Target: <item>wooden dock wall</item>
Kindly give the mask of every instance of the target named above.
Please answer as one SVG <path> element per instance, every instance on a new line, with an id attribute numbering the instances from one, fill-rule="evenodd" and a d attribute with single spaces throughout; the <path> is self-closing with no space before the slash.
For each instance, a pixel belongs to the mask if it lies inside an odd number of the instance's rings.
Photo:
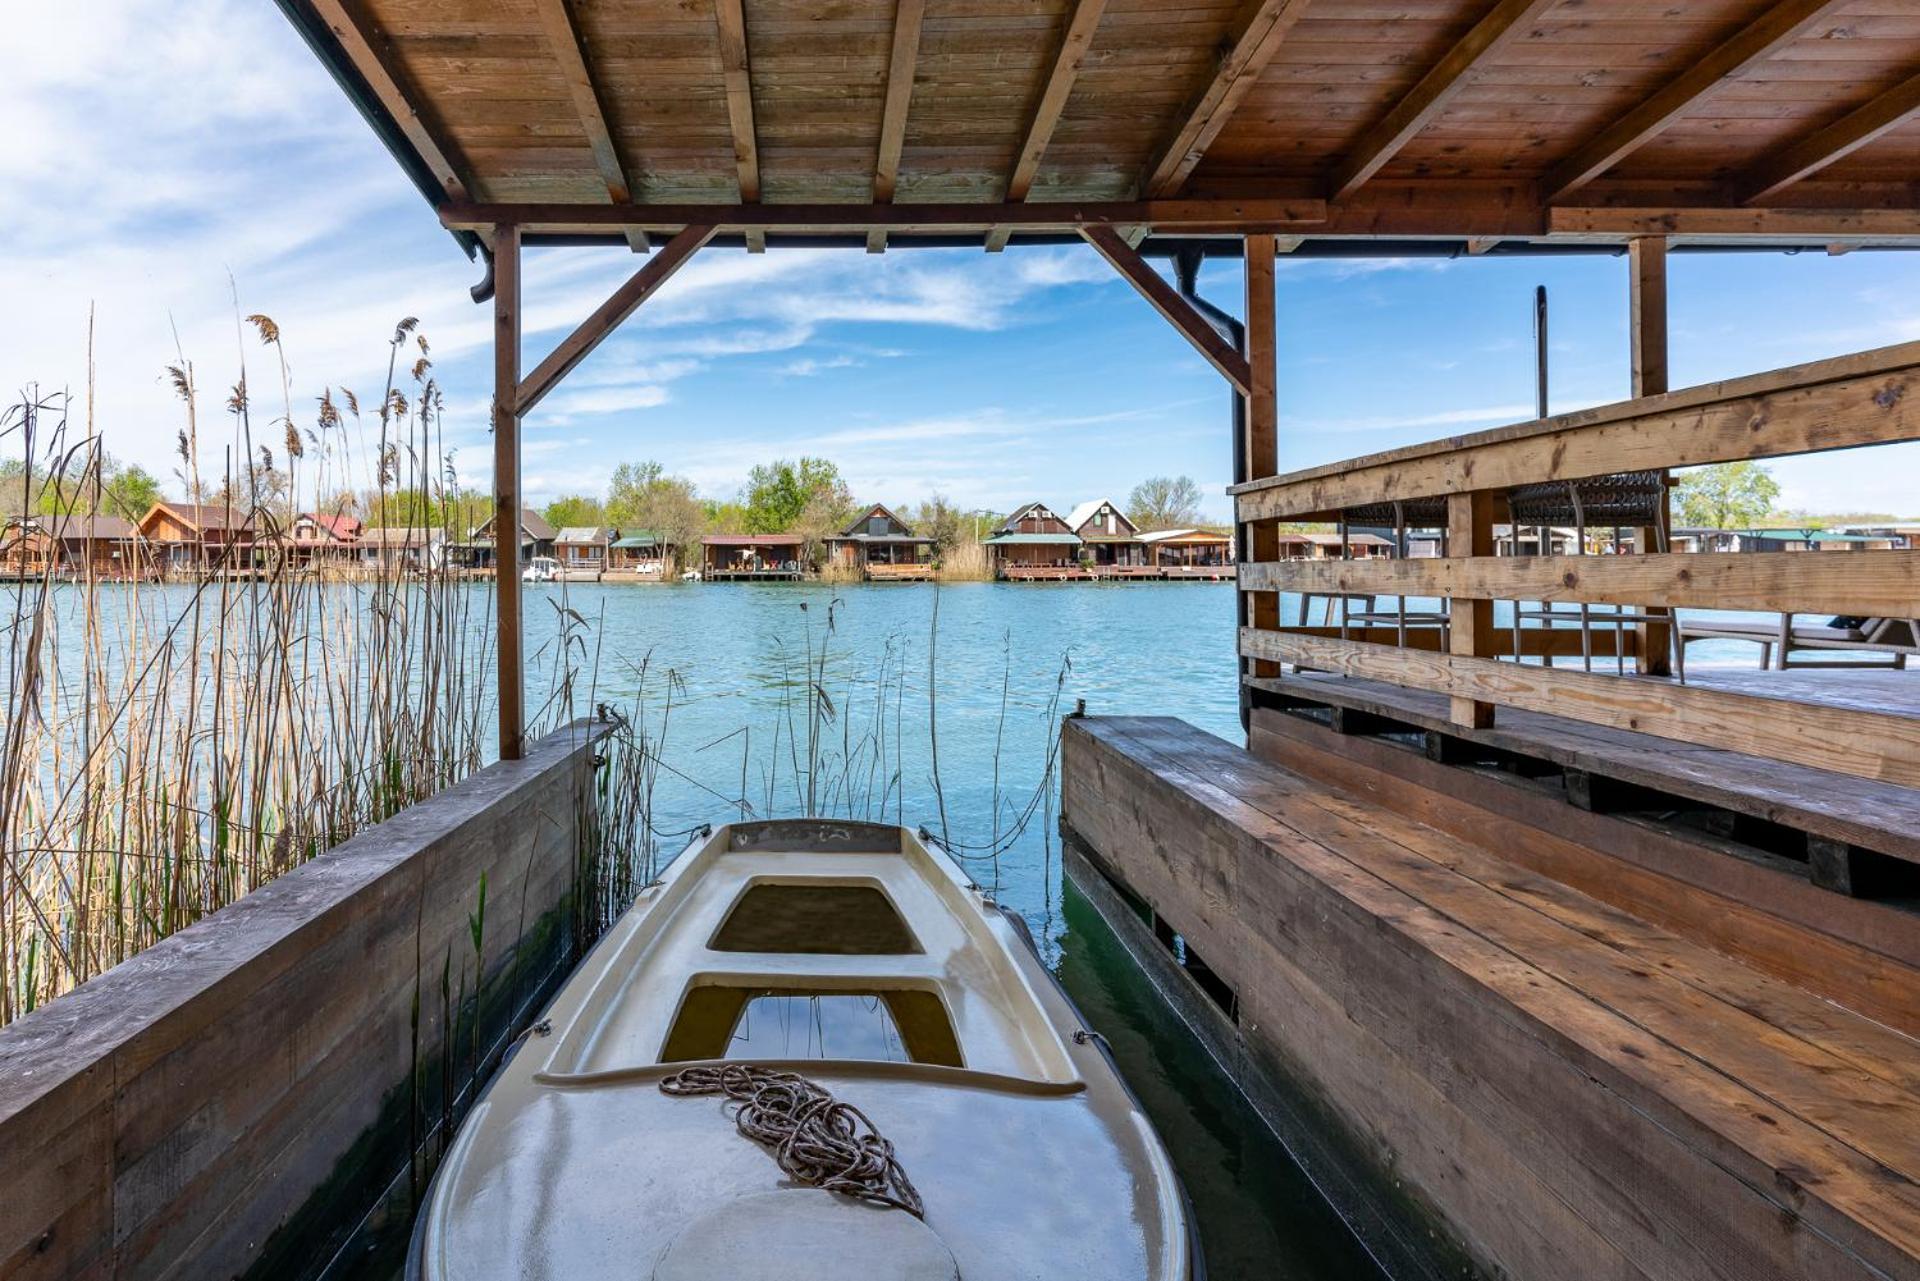
<path id="1" fill-rule="evenodd" d="M 0 1275 L 15 1281 L 88 1277 L 309 1277 L 321 1274 L 395 1188 L 404 1202 L 418 1152 L 437 1153 L 444 1119 L 572 964 L 571 898 L 600 727 L 583 721 L 534 744 L 524 760 L 496 764 L 315 859 L 0 1031 Z"/>
<path id="2" fill-rule="evenodd" d="M 1164 717 L 1070 719 L 1063 738 L 1062 818 L 1070 843 L 1146 910 L 1163 942 L 1177 937 L 1234 1022 L 1238 1072 L 1296 1090 L 1342 1122 L 1359 1157 L 1428 1209 L 1489 1275 L 1523 1278 L 1916 1278 L 1912 1080 L 1920 1065 L 1913 1040 L 1645 924 L 1461 839 L 1392 814 Z"/>

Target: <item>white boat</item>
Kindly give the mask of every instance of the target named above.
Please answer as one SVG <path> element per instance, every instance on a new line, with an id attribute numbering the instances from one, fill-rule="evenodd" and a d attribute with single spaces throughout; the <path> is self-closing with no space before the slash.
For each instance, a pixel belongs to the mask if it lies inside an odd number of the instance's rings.
<path id="1" fill-rule="evenodd" d="M 721 827 L 688 849 L 596 946 L 493 1080 L 448 1151 L 417 1222 L 407 1276 L 425 1281 L 948 1281 L 1194 1279 L 1203 1271 L 1189 1209 L 1163 1145 L 1105 1053 L 1036 953 L 1021 921 L 996 907 L 951 860 L 897 826 L 792 819 Z M 743 1104 L 715 1094 L 667 1092 L 711 1085 L 725 1067 L 740 1094 L 774 1085 L 752 1115 L 781 1117 L 780 1098 L 816 1089 L 859 1111 L 840 1136 L 870 1158 L 865 1197 L 822 1189 L 735 1123 Z M 859 1142 L 870 1131 L 891 1145 L 891 1165 L 883 1147 Z"/>

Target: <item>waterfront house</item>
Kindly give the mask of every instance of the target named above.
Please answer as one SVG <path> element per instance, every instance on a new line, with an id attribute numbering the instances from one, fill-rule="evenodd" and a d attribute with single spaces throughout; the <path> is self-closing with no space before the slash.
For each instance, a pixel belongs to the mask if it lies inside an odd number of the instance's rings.
<path id="1" fill-rule="evenodd" d="M 644 580 L 659 580 L 664 578 L 675 550 L 662 535 L 653 530 L 612 530 L 607 552 L 606 572 L 617 577 Z"/>
<path id="2" fill-rule="evenodd" d="M 558 531 L 554 538 L 554 556 L 558 561 L 562 575 L 572 581 L 597 581 L 605 568 L 610 540 L 606 528 L 597 527 L 566 527 Z"/>
<path id="3" fill-rule="evenodd" d="M 491 568 L 494 562 L 495 529 L 496 517 L 492 516 L 470 532 L 468 541 L 449 547 L 449 558 L 458 568 L 478 570 Z M 520 562 L 523 566 L 534 557 L 553 557 L 556 532 L 550 524 L 534 510 L 522 507 L 520 514 Z"/>
<path id="4" fill-rule="evenodd" d="M 1088 575 L 1080 566 L 1081 540 L 1061 517 L 1041 503 L 1033 502 L 1014 511 L 983 541 L 996 577 L 1014 579 L 1035 577 L 1056 578 Z"/>
<path id="5" fill-rule="evenodd" d="M 1083 543 L 1082 562 L 1090 563 L 1097 572 L 1117 574 L 1144 573 L 1149 564 L 1149 548 L 1141 543 L 1138 529 L 1117 505 L 1105 498 L 1079 504 L 1066 516 L 1065 525 Z"/>
<path id="6" fill-rule="evenodd" d="M 364 532 L 364 523 L 358 518 L 345 513 L 308 513 L 301 514 L 291 523 L 287 543 L 294 564 L 303 566 L 328 563 L 345 565 L 353 562 L 352 549 Z"/>
<path id="7" fill-rule="evenodd" d="M 9 576 L 38 576 L 49 571 L 71 576 L 115 580 L 131 579 L 141 575 L 144 562 L 139 553 L 139 540 L 132 522 L 120 517 L 76 514 L 9 517 L 0 528 L 0 568 Z"/>
<path id="8" fill-rule="evenodd" d="M 703 561 L 702 574 L 708 580 L 730 581 L 799 580 L 803 575 L 803 543 L 799 536 L 790 534 L 718 534 L 702 538 Z"/>
<path id="9" fill-rule="evenodd" d="M 180 503 L 164 500 L 157 503 L 137 522 L 136 537 L 150 549 L 155 567 L 162 573 L 183 573 L 198 570 L 247 568 L 252 563 L 256 533 L 251 511 L 231 504 Z"/>
<path id="10" fill-rule="evenodd" d="M 350 548 L 349 558 L 356 567 L 365 571 L 425 570 L 439 567 L 443 562 L 447 538 L 444 530 L 428 527 L 381 527 L 363 530 Z"/>
<path id="11" fill-rule="evenodd" d="M 828 564 L 836 569 L 860 574 L 868 580 L 905 580 L 931 578 L 933 539 L 916 535 L 913 529 L 883 505 L 874 504 L 836 536 L 827 540 Z"/>
<path id="12" fill-rule="evenodd" d="M 1226 533 L 1196 527 L 1153 531 L 1139 535 L 1139 541 L 1147 551 L 1150 564 L 1165 578 L 1217 579 L 1231 576 L 1233 555 L 1232 538 Z"/>

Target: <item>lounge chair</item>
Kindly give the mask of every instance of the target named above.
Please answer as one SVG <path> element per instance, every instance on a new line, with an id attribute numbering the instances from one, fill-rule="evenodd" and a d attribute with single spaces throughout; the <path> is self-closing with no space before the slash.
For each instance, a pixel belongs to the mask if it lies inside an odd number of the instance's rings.
<path id="1" fill-rule="evenodd" d="M 1822 624 L 1796 624 L 1791 614 L 1781 614 L 1776 622 L 1728 620 L 1695 617 L 1684 620 L 1678 629 L 1682 646 L 1698 640 L 1743 640 L 1761 646 L 1760 667 L 1774 668 L 1864 665 L 1855 663 L 1814 660 L 1793 661 L 1792 653 L 1805 650 L 1833 650 L 1889 654 L 1889 667 L 1904 670 L 1909 656 L 1920 656 L 1920 619 L 1835 617 Z"/>

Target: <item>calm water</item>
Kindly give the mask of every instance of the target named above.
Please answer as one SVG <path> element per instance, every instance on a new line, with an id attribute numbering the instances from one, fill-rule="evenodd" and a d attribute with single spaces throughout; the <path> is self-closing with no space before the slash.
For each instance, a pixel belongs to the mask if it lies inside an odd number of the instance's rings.
<path id="1" fill-rule="evenodd" d="M 801 810 L 787 722 L 795 717 L 803 762 L 807 732 L 793 693 L 804 653 L 820 651 L 832 603 L 825 672 L 837 719 L 824 736 L 838 754 L 845 720 L 855 741 L 872 729 L 878 690 L 887 690 L 888 771 L 900 764 L 885 814 L 941 831 L 940 804 L 955 844 L 986 846 L 1013 827 L 1037 796 L 1056 714 L 1084 699 L 1090 713 L 1176 715 L 1233 741 L 1240 737 L 1233 658 L 1234 596 L 1229 584 L 955 584 L 938 589 L 936 692 L 940 786 L 936 792 L 928 739 L 928 650 L 936 592 L 930 585 L 704 585 L 528 588 L 529 645 L 551 640 L 560 599 L 589 622 L 600 643 L 599 697 L 626 705 L 645 692 L 646 722 L 657 730 L 670 667 L 677 680 L 663 757 L 689 777 L 662 774 L 654 823 L 666 831 L 731 816 L 719 793 L 765 813 L 769 756 L 780 757 L 771 813 Z M 1366 1278 L 1372 1265 L 1222 1075 L 1132 968 L 1097 916 L 1077 901 L 1064 908 L 1051 787 L 998 859 L 970 862 L 974 877 L 1023 914 L 1092 1024 L 1107 1035 L 1124 1070 L 1169 1145 L 1199 1217 L 1213 1278 Z M 997 742 L 1001 778 L 996 808 L 993 778 Z M 883 779 L 864 789 L 869 800 L 888 790 Z"/>

